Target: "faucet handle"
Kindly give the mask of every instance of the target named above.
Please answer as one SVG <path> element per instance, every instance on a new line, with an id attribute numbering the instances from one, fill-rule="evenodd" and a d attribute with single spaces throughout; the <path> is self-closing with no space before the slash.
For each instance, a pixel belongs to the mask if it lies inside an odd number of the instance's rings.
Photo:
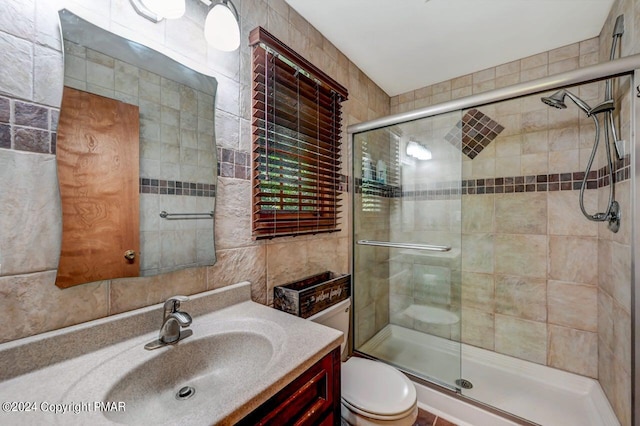
<path id="1" fill-rule="evenodd" d="M 184 302 L 189 300 L 188 296 L 181 295 L 177 295 L 170 298 L 165 301 L 164 306 L 165 313 L 167 312 L 172 313 L 178 311 L 181 302 Z"/>

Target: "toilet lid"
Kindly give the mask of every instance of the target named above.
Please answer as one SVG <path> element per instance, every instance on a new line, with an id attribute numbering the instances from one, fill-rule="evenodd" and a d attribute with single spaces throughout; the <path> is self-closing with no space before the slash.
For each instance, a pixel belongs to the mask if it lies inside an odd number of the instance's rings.
<path id="1" fill-rule="evenodd" d="M 356 357 L 352 357 L 341 366 L 341 382 L 342 399 L 350 406 L 369 414 L 373 417 L 383 416 L 387 417 L 401 415 L 412 409 L 417 400 L 415 387 L 410 380 L 396 369 L 383 363 Z"/>

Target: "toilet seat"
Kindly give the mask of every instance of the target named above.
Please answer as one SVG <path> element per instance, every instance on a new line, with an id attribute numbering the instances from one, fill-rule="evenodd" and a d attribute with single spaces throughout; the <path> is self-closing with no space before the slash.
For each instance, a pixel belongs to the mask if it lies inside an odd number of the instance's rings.
<path id="1" fill-rule="evenodd" d="M 342 365 L 341 375 L 342 383 L 342 401 L 345 406 L 354 412 L 369 418 L 381 420 L 398 420 L 406 417 L 414 411 L 417 403 L 417 397 L 415 387 L 407 377 L 394 368 L 383 363 L 362 358 L 352 357 Z"/>

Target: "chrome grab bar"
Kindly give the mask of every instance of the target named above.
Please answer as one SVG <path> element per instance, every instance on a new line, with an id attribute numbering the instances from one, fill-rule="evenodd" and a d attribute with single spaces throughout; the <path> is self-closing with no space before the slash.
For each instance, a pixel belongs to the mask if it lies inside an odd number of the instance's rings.
<path id="1" fill-rule="evenodd" d="M 209 218 L 213 219 L 214 215 L 213 211 L 209 212 L 199 213 L 169 213 L 165 211 L 160 212 L 160 217 L 168 220 L 187 219 L 209 219 Z M 177 217 L 171 217 L 175 215 Z"/>
<path id="2" fill-rule="evenodd" d="M 441 252 L 447 252 L 451 250 L 451 246 L 443 246 L 422 244 L 408 243 L 399 243 L 378 241 L 364 240 L 358 240 L 356 244 L 361 245 L 377 246 L 395 248 L 401 248 L 417 250 L 421 250 Z"/>

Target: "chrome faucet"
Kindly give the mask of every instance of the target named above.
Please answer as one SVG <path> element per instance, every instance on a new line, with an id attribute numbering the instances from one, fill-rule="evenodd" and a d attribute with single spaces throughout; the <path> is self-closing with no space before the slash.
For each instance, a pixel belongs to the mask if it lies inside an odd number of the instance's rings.
<path id="1" fill-rule="evenodd" d="M 185 296 L 175 296 L 168 299 L 164 304 L 163 322 L 159 334 L 159 338 L 145 345 L 145 349 L 150 350 L 173 344 L 192 335 L 193 330 L 181 330 L 190 326 L 192 322 L 192 317 L 187 313 L 179 310 L 181 303 L 190 299 Z"/>

